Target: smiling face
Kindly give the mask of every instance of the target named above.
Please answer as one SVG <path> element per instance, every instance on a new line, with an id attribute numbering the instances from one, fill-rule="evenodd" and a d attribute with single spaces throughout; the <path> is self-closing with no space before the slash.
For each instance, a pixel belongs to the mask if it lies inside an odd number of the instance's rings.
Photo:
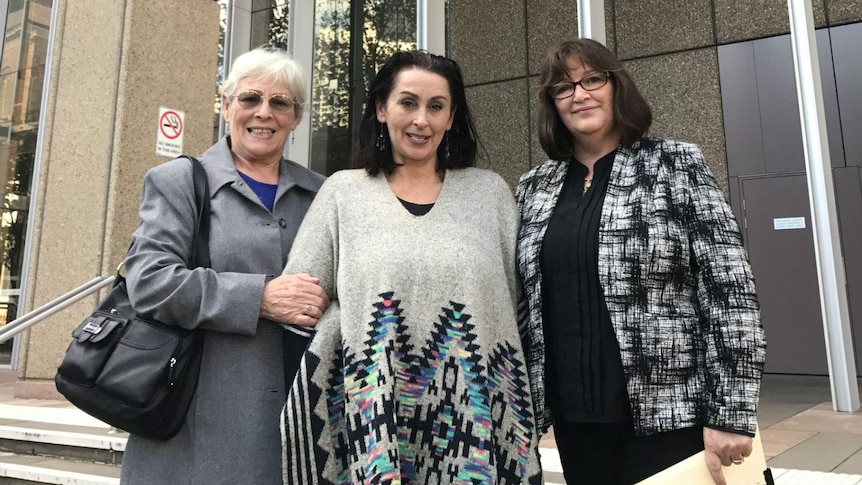
<path id="1" fill-rule="evenodd" d="M 618 138 L 614 125 L 614 107 L 613 103 L 614 87 L 612 78 L 603 87 L 588 92 L 579 85 L 572 96 L 564 99 L 555 99 L 554 102 L 559 115 L 565 125 L 579 143 L 586 144 L 603 144 Z M 595 71 L 591 66 L 587 65 L 576 59 L 571 59 L 567 64 L 569 81 L 578 82 L 590 76 Z"/>
<path id="2" fill-rule="evenodd" d="M 273 111 L 269 102 L 269 97 L 278 94 L 293 98 L 285 85 L 265 81 L 258 79 L 245 79 L 238 83 L 232 97 L 222 96 L 224 120 L 230 125 L 231 145 L 233 154 L 249 163 L 278 163 L 283 153 L 285 144 L 290 134 L 300 122 L 293 108 L 282 111 Z M 244 108 L 235 96 L 250 91 L 256 92 L 262 96 L 262 102 L 255 107 Z"/>
<path id="3" fill-rule="evenodd" d="M 401 71 L 396 77 L 391 91 L 385 103 L 377 104 L 377 121 L 386 124 L 393 152 L 394 162 L 399 165 L 432 163 L 436 168 L 437 150 L 446 132 L 452 126 L 454 114 L 452 98 L 447 80 L 443 76 L 418 68 L 408 68 Z"/>

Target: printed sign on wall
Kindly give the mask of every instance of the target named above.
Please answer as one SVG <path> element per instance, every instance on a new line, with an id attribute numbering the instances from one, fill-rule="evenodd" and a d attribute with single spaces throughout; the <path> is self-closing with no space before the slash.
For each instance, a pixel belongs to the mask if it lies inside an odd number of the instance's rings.
<path id="1" fill-rule="evenodd" d="M 183 151 L 184 112 L 163 107 L 159 107 L 159 113 L 157 135 L 156 155 L 174 158 L 182 155 Z"/>
<path id="2" fill-rule="evenodd" d="M 805 229 L 806 227 L 805 217 L 788 217 L 786 218 L 774 218 L 773 223 L 775 231 L 782 230 Z"/>

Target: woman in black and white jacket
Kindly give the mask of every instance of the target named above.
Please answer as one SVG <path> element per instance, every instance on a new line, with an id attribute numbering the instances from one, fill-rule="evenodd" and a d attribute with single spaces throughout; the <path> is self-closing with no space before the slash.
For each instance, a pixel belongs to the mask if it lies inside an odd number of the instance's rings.
<path id="1" fill-rule="evenodd" d="M 527 312 L 522 323 L 538 425 L 544 431 L 552 423 L 567 483 L 635 483 L 703 449 L 715 483 L 724 484 L 721 466 L 740 462 L 751 453 L 766 345 L 751 270 L 733 214 L 696 145 L 643 137 L 652 120 L 650 109 L 624 68 L 608 49 L 595 41 L 583 39 L 561 43 L 551 49 L 540 75 L 539 138 L 550 159 L 521 177 L 517 192 L 522 220 L 518 245 L 518 263 L 527 299 Z"/>

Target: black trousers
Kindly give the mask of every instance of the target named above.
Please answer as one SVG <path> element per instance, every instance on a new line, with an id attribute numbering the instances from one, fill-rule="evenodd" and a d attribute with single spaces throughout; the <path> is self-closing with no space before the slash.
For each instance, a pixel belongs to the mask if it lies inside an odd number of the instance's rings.
<path id="1" fill-rule="evenodd" d="M 564 421 L 555 421 L 553 429 L 567 485 L 583 484 L 588 485 L 626 485 L 636 483 L 704 449 L 702 426 L 645 436 L 635 436 L 631 421 L 620 423 L 575 423 Z"/>

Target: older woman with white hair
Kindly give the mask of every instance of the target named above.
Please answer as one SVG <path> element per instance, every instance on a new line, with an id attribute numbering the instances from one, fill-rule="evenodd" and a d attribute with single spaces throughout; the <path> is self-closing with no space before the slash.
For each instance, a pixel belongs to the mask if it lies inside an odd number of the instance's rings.
<path id="1" fill-rule="evenodd" d="M 283 157 L 285 144 L 300 121 L 306 91 L 300 66 L 280 49 L 260 48 L 237 57 L 222 91 L 222 107 L 230 132 L 199 157 L 208 178 L 210 194 L 210 268 L 190 267 L 196 208 L 191 165 L 184 159 L 171 160 L 148 171 L 144 181 L 140 210 L 141 223 L 125 262 L 130 299 L 138 312 L 164 322 L 204 332 L 204 348 L 197 390 L 180 432 L 168 441 L 155 441 L 132 435 L 127 444 L 122 469 L 122 484 L 146 484 L 281 483 L 281 458 L 279 414 L 285 400 L 285 383 L 292 381 L 307 340 L 282 326 L 314 326 L 329 302 L 317 279 L 307 274 L 280 275 L 297 230 L 324 178 Z"/>

